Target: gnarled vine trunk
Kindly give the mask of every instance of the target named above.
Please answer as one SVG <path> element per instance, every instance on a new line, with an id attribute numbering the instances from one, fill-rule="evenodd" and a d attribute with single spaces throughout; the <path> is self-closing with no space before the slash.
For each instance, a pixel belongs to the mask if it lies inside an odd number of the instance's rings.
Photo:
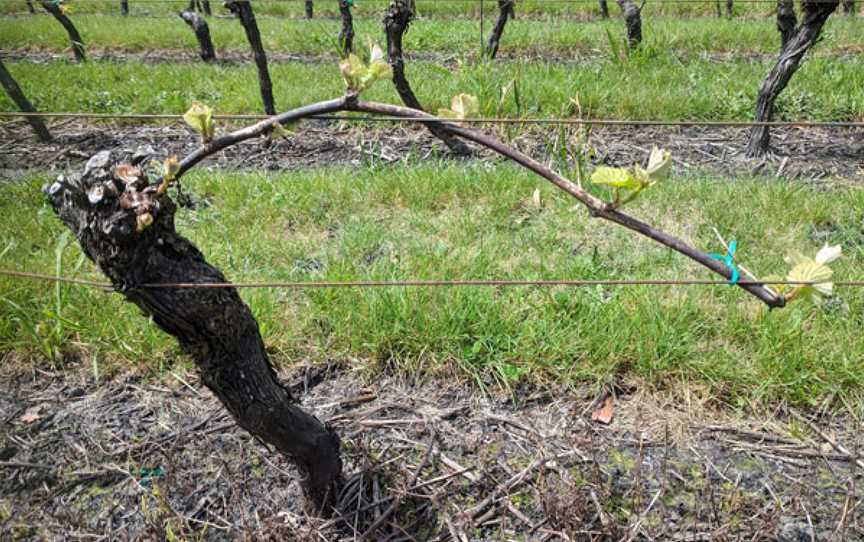
<path id="1" fill-rule="evenodd" d="M 84 42 L 71 20 L 67 17 L 58 4 L 56 4 L 51 0 L 42 0 L 42 6 L 47 11 L 62 25 L 67 32 L 70 40 L 75 58 L 79 61 L 86 61 L 86 56 Z"/>
<path id="2" fill-rule="evenodd" d="M 28 9 L 31 14 L 35 14 L 36 12 L 35 8 L 33 4 L 32 0 L 26 0 L 26 2 Z"/>
<path id="3" fill-rule="evenodd" d="M 0 61 L 0 82 L 9 96 L 15 103 L 22 112 L 36 112 L 35 108 L 27 98 L 1 60 Z M 52 137 L 41 117 L 29 116 L 25 118 L 36 134 L 40 141 L 47 142 L 52 141 Z"/>
<path id="4" fill-rule="evenodd" d="M 856 14 L 856 5 L 855 0 L 842 0 L 843 8 L 845 14 L 851 16 Z"/>
<path id="5" fill-rule="evenodd" d="M 314 14 L 314 7 L 313 0 L 305 0 L 305 15 L 307 19 L 312 19 Z"/>
<path id="6" fill-rule="evenodd" d="M 121 15 L 128 15 L 129 11 L 129 9 L 128 0 L 121 0 L 120 6 L 121 8 Z"/>
<path id="7" fill-rule="evenodd" d="M 199 45 L 199 53 L 202 60 L 206 62 L 212 62 L 215 58 L 215 53 L 208 25 L 204 18 L 200 16 L 194 11 L 184 10 L 178 14 L 183 20 L 194 32 Z"/>
<path id="8" fill-rule="evenodd" d="M 387 40 L 387 48 L 388 60 L 393 72 L 393 83 L 401 99 L 406 106 L 420 111 L 425 111 L 414 93 L 405 75 L 404 62 L 402 43 L 403 36 L 414 16 L 414 12 L 409 0 L 391 0 L 384 21 L 385 32 Z M 462 142 L 453 136 L 439 124 L 433 123 L 426 123 L 427 129 L 440 139 L 455 153 L 462 155 L 469 155 L 472 151 Z"/>
<path id="9" fill-rule="evenodd" d="M 794 0 L 777 0 L 777 28 L 781 35 L 781 54 L 794 33 L 797 22 L 797 18 L 794 5 Z"/>
<path id="10" fill-rule="evenodd" d="M 488 58 L 493 59 L 496 57 L 507 21 L 511 18 L 515 18 L 515 0 L 498 0 L 499 15 L 495 25 L 491 33 L 487 44 L 485 53 Z"/>
<path id="11" fill-rule="evenodd" d="M 610 15 L 609 16 L 609 11 L 608 4 L 607 0 L 599 0 L 599 6 L 600 14 L 603 19 L 608 19 Z"/>
<path id="12" fill-rule="evenodd" d="M 185 11 L 198 11 L 203 13 L 208 16 L 212 15 L 211 10 L 210 4 L 209 0 L 190 0 L 189 5 Z"/>
<path id="13" fill-rule="evenodd" d="M 339 0 L 339 8 L 342 24 L 338 38 L 339 47 L 343 54 L 347 55 L 353 51 L 354 28 L 353 27 L 353 17 L 351 13 L 351 4 L 346 0 Z"/>
<path id="14" fill-rule="evenodd" d="M 103 151 L 89 160 L 83 175 L 62 176 L 45 191 L 57 215 L 75 235 L 84 252 L 111 281 L 117 291 L 137 306 L 163 330 L 176 338 L 184 351 L 194 360 L 200 371 L 203 383 L 217 396 L 242 428 L 273 446 L 295 463 L 303 476 L 302 485 L 316 513 L 328 513 L 343 481 L 338 437 L 329 428 L 297 406 L 288 389 L 280 383 L 270 363 L 255 319 L 234 288 L 181 289 L 149 287 L 148 284 L 183 283 L 222 283 L 227 281 L 220 271 L 211 265 L 191 242 L 176 232 L 174 223 L 175 205 L 167 195 L 159 195 L 142 170 L 132 166 L 114 165 L 109 151 Z M 144 229 L 137 227 L 146 213 L 153 222 Z"/>
<path id="15" fill-rule="evenodd" d="M 627 29 L 628 45 L 629 49 L 634 49 L 639 46 L 642 40 L 641 8 L 635 5 L 632 0 L 617 0 L 617 2 L 622 9 Z"/>
<path id="16" fill-rule="evenodd" d="M 732 18 L 734 14 L 734 0 L 726 0 L 726 14 L 727 18 Z"/>
<path id="17" fill-rule="evenodd" d="M 272 84 L 268 69 L 267 60 L 257 23 L 249 0 L 228 0 L 224 5 L 239 18 L 251 47 L 258 72 L 260 90 L 266 115 L 275 115 L 276 113 L 272 89 Z"/>
<path id="18" fill-rule="evenodd" d="M 776 98 L 785 89 L 792 77 L 798 69 L 805 54 L 817 41 L 825 23 L 838 6 L 841 0 L 802 0 L 803 18 L 781 53 L 777 62 L 761 85 L 758 94 L 754 120 L 758 122 L 768 122 L 772 120 Z M 752 128 L 746 150 L 747 156 L 752 157 L 760 156 L 768 152 L 770 144 L 770 126 L 759 125 Z"/>

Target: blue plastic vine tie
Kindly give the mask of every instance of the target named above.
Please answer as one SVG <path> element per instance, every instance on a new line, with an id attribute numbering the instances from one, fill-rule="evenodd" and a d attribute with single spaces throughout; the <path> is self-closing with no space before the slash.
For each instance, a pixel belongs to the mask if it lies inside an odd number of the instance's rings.
<path id="1" fill-rule="evenodd" d="M 731 270 L 731 276 L 729 284 L 733 286 L 737 284 L 741 275 L 734 263 L 734 259 L 737 248 L 737 240 L 732 240 L 729 245 L 728 252 L 724 255 L 716 253 L 709 253 L 709 256 L 714 259 L 722 262 Z"/>

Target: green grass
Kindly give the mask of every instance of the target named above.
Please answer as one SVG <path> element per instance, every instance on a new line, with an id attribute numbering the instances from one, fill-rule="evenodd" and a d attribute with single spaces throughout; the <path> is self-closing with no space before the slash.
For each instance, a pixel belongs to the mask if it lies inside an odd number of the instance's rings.
<path id="1" fill-rule="evenodd" d="M 430 110 L 449 106 L 450 98 L 462 92 L 479 96 L 485 115 L 498 115 L 501 88 L 516 79 L 520 82 L 521 108 L 511 96 L 499 113 L 509 116 L 560 116 L 577 95 L 587 116 L 636 119 L 703 119 L 746 120 L 751 118 L 758 86 L 769 69 L 768 62 L 714 62 L 696 59 L 684 64 L 665 54 L 632 59 L 621 64 L 608 61 L 569 66 L 540 62 L 496 64 L 467 63 L 447 69 L 431 62 L 413 62 L 408 72 L 420 100 Z M 26 62 L 8 62 L 8 67 L 38 110 L 55 111 L 183 113 L 194 99 L 211 105 L 219 113 L 257 113 L 261 111 L 256 71 L 252 64 L 232 65 L 176 64 L 148 65 L 133 61 L 116 63 L 110 62 L 33 64 Z M 842 63 L 814 58 L 803 66 L 778 101 L 777 119 L 856 120 L 864 119 L 864 65 L 859 60 Z M 320 64 L 279 64 L 271 67 L 277 110 L 283 110 L 340 95 L 345 91 L 335 62 Z M 401 103 L 391 84 L 380 82 L 364 94 L 365 99 Z M 0 95 L 0 110 L 16 110 L 6 95 Z"/>
<path id="2" fill-rule="evenodd" d="M 520 0 L 517 7 L 517 15 L 571 17 L 599 16 L 598 1 L 568 2 L 541 0 Z M 480 0 L 417 0 L 416 4 L 422 16 L 480 16 Z M 714 0 L 706 0 L 702 2 L 659 2 L 647 5 L 644 11 L 646 18 L 656 14 L 700 16 L 715 14 Z M 261 1 L 255 5 L 256 14 L 298 17 L 305 15 L 303 0 L 285 1 Z M 131 14 L 146 14 L 150 15 L 172 13 L 184 8 L 189 4 L 185 1 L 151 2 L 137 0 L 129 0 Z M 71 5 L 74 13 L 119 13 L 119 0 L 72 0 Z M 353 10 L 355 17 L 380 17 L 390 0 L 363 0 L 358 2 Z M 734 15 L 769 17 L 773 12 L 773 7 L 770 3 L 736 2 Z M 338 16 L 336 0 L 316 0 L 314 4 L 316 16 Z M 25 0 L 7 0 L 0 3 L 0 13 L 27 13 Z M 494 18 L 497 13 L 497 1 L 485 0 L 484 7 L 487 18 Z M 615 18 L 621 14 L 615 0 L 609 0 L 610 14 Z M 210 0 L 215 13 L 223 12 L 220 1 Z"/>
<path id="3" fill-rule="evenodd" d="M 520 379 L 557 381 L 567 384 L 602 381 L 611 377 L 635 378 L 664 390 L 682 382 L 733 403 L 780 401 L 809 406 L 828 399 L 859 402 L 864 381 L 864 345 L 860 340 L 864 290 L 838 289 L 839 298 L 826 308 L 803 303 L 770 313 L 739 289 L 727 287 L 631 287 L 471 289 L 244 290 L 242 294 L 257 316 L 269 349 L 277 361 L 353 359 L 367 371 L 465 375 L 483 385 L 512 385 Z M 275 175 L 194 172 L 184 184 L 207 204 L 180 212 L 178 225 L 232 281 L 291 280 L 513 278 L 706 278 L 710 275 L 681 256 L 609 224 L 589 218 L 572 200 L 542 184 L 542 210 L 526 205 L 538 182 L 514 166 L 425 164 L 383 168 L 324 169 Z M 785 272 L 784 256 L 796 250 L 813 255 L 823 241 L 842 244 L 846 256 L 834 266 L 837 278 L 860 278 L 864 255 L 864 191 L 859 187 L 818 189 L 764 179 L 677 178 L 655 188 L 634 204 L 631 212 L 707 250 L 719 250 L 712 227 L 739 241 L 741 260 L 761 274 Z M 0 277 L 0 349 L 41 364 L 82 363 L 106 374 L 136 364 L 158 372 L 178 360 L 176 345 L 116 294 Z M 31 181 L 0 188 L 0 247 L 2 267 L 72 275 L 100 277 L 73 242 L 63 241 L 63 229 L 38 190 L 50 177 L 38 176 Z"/>
<path id="4" fill-rule="evenodd" d="M 647 14 L 643 25 L 646 43 L 657 51 L 675 51 L 680 54 L 724 53 L 729 52 L 775 54 L 779 47 L 779 38 L 773 18 L 747 20 L 654 18 Z M 508 24 L 502 43 L 502 53 L 550 53 L 575 59 L 584 55 L 609 56 L 610 48 L 607 32 L 624 39 L 624 25 L 620 19 L 588 22 L 552 18 L 548 20 L 518 19 Z M 79 15 L 72 17 L 88 47 L 144 51 L 156 48 L 197 50 L 193 32 L 178 18 L 145 18 Z M 317 54 L 332 54 L 340 23 L 337 19 L 291 20 L 261 17 L 258 22 L 266 50 L 274 52 Z M 477 55 L 479 48 L 479 22 L 470 20 L 441 20 L 429 19 L 414 23 L 405 38 L 405 50 L 410 53 L 435 52 L 451 55 Z M 69 47 L 68 37 L 62 27 L 49 16 L 7 19 L 8 24 L 0 24 L 0 47 L 5 48 L 24 48 L 62 50 Z M 838 15 L 827 22 L 824 43 L 816 49 L 819 54 L 862 51 L 860 21 Z M 210 18 L 209 23 L 217 54 L 226 50 L 247 52 L 249 48 L 242 28 L 236 20 Z M 364 44 L 367 40 L 384 41 L 381 17 L 356 21 L 357 43 Z M 491 28 L 491 23 L 484 28 L 487 35 Z"/>

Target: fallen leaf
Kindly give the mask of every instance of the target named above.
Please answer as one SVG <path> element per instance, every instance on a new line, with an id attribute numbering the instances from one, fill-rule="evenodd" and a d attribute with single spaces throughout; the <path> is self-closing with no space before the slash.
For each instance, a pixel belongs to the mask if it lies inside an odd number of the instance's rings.
<path id="1" fill-rule="evenodd" d="M 603 405 L 596 409 L 592 414 L 591 420 L 607 425 L 610 424 L 614 415 L 614 397 L 610 394 L 604 399 Z"/>
<path id="2" fill-rule="evenodd" d="M 30 424 L 36 422 L 44 417 L 42 410 L 43 405 L 36 405 L 29 407 L 18 420 L 26 424 Z"/>

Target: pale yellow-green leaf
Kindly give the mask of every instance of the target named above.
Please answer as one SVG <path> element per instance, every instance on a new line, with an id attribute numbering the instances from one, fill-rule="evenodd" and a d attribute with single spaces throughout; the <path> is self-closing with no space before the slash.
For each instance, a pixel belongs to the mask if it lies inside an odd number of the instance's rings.
<path id="1" fill-rule="evenodd" d="M 193 100 L 191 107 L 183 116 L 184 121 L 201 135 L 202 139 L 206 142 L 210 141 L 213 137 L 215 133 L 215 128 L 212 116 L 212 110 L 209 106 Z"/>
<path id="2" fill-rule="evenodd" d="M 782 284 L 786 279 L 778 275 L 768 275 L 762 279 L 765 285 L 773 290 L 779 294 L 782 293 L 788 289 L 788 284 Z"/>
<path id="3" fill-rule="evenodd" d="M 634 176 L 630 171 L 622 168 L 614 168 L 602 166 L 597 168 L 593 173 L 590 180 L 594 184 L 610 186 L 616 188 L 635 190 L 641 188 L 642 184 Z"/>
<path id="4" fill-rule="evenodd" d="M 670 152 L 656 147 L 653 147 L 646 172 L 651 179 L 652 183 L 657 181 L 666 179 L 671 171 L 672 161 Z"/>
<path id="5" fill-rule="evenodd" d="M 463 119 L 478 116 L 480 108 L 478 98 L 472 95 L 462 93 L 455 96 L 451 99 L 451 110 L 456 114 L 458 118 Z"/>
<path id="6" fill-rule="evenodd" d="M 787 281 L 808 283 L 813 282 L 817 284 L 802 284 L 794 286 L 793 293 L 790 298 L 806 296 L 810 296 L 813 300 L 818 302 L 822 296 L 830 296 L 833 292 L 833 283 L 829 282 L 833 274 L 832 270 L 824 264 L 820 263 L 813 259 L 803 259 L 792 268 L 787 276 Z"/>

